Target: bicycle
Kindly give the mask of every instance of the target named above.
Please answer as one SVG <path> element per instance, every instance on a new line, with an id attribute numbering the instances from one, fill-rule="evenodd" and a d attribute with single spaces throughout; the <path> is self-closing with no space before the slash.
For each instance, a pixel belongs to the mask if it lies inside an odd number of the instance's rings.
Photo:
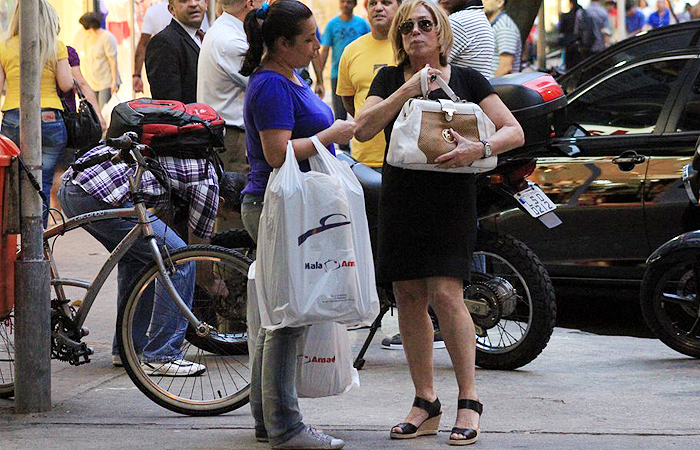
<path id="1" fill-rule="evenodd" d="M 191 245 L 171 252 L 158 245 L 150 221 L 155 211 L 147 209 L 140 193 L 142 176 L 148 169 L 164 187 L 167 183 L 155 160 L 143 156 L 149 147 L 136 143 L 136 135 L 128 133 L 120 138 L 107 140 L 107 145 L 117 150 L 110 159 L 135 165 L 136 171 L 128 180 L 135 206 L 80 214 L 68 220 L 61 214 L 62 222 L 45 231 L 43 236 L 45 253 L 51 268 L 51 286 L 55 297 L 51 301 L 51 322 L 52 328 L 51 357 L 77 365 L 88 363 L 93 350 L 80 340 L 90 333 L 83 325 L 92 305 L 109 275 L 135 242 L 142 238 L 148 240 L 153 259 L 132 282 L 128 296 L 119 309 L 117 320 L 117 334 L 122 362 L 130 378 L 143 393 L 157 404 L 177 413 L 199 416 L 223 414 L 248 403 L 250 376 L 245 320 L 246 308 L 246 281 L 251 260 L 235 251 L 211 245 Z M 136 225 L 119 243 L 91 282 L 61 277 L 52 252 L 52 240 L 88 223 L 117 218 L 135 218 Z M 139 330 L 138 320 L 146 317 L 149 332 L 163 325 L 158 318 L 176 317 L 182 326 L 186 320 L 187 327 L 181 349 L 182 358 L 207 366 L 205 373 L 176 377 L 152 374 L 154 369 L 142 366 L 137 340 L 144 339 L 145 330 Z M 14 392 L 14 349 L 13 332 L 14 318 L 12 312 L 8 317 L 0 318 L 0 397 L 11 397 Z M 170 277 L 177 271 L 194 268 L 195 278 L 192 307 L 188 306 Z M 72 300 L 66 293 L 68 287 L 86 291 L 78 300 Z M 167 293 L 166 297 L 152 296 L 156 283 L 161 283 Z M 167 315 L 151 316 L 155 306 L 167 309 Z"/>

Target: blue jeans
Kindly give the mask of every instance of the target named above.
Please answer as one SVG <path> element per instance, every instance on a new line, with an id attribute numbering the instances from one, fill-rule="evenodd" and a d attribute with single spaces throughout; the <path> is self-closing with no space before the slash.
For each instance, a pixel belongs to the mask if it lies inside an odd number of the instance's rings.
<path id="1" fill-rule="evenodd" d="M 271 446 L 279 445 L 294 437 L 304 429 L 304 425 L 298 404 L 298 398 L 296 390 L 296 370 L 298 347 L 301 342 L 307 327 L 288 327 L 275 330 L 266 330 L 261 328 L 257 337 L 254 358 L 252 366 L 250 399 L 251 411 L 255 421 L 256 434 L 266 430 Z"/>
<path id="2" fill-rule="evenodd" d="M 63 118 L 61 111 L 53 109 L 42 109 L 42 122 L 41 126 L 42 142 L 42 191 L 48 200 L 49 199 L 55 170 L 57 164 L 66 146 L 67 140 L 67 133 Z M 0 132 L 9 138 L 19 147 L 20 143 L 19 109 L 13 109 L 4 112 L 1 129 Z M 42 216 L 44 228 L 47 224 L 48 214 L 48 205 L 44 203 Z M 44 121 L 47 117 L 52 115 L 53 111 L 53 121 Z"/>
<path id="3" fill-rule="evenodd" d="M 261 328 L 257 336 L 248 335 L 250 339 L 256 339 L 252 365 L 250 399 L 251 410 L 255 423 L 256 434 L 267 432 L 270 444 L 274 446 L 284 443 L 303 430 L 304 426 L 298 404 L 298 398 L 296 390 L 296 366 L 298 351 L 306 326 L 295 328 L 283 328 L 272 331 Z M 263 203 L 260 197 L 246 194 L 241 207 L 242 219 L 245 227 L 255 242 L 257 242 L 258 226 Z"/>
<path id="4" fill-rule="evenodd" d="M 181 349 L 188 323 L 183 314 L 179 311 L 164 288 L 163 283 L 157 280 L 154 293 L 150 284 L 148 290 L 142 294 L 143 298 L 135 315 L 134 330 L 134 339 L 135 351 L 142 354 L 143 361 L 168 361 L 182 357 Z M 142 269 L 153 261 L 146 239 L 139 239 L 135 243 L 118 263 L 118 304 L 119 308 L 128 297 L 131 284 Z M 59 200 L 66 215 L 70 217 L 89 212 L 113 208 L 109 205 L 88 194 L 80 187 L 64 181 L 59 192 Z M 134 219 L 111 219 L 89 223 L 83 227 L 111 252 L 121 240 L 134 226 Z M 179 266 L 177 271 L 171 278 L 181 296 L 188 306 L 192 306 L 195 281 L 195 264 L 191 263 Z M 160 245 L 166 245 L 170 251 L 181 248 L 186 245 L 178 235 L 164 223 L 155 217 L 151 217 L 151 225 Z M 113 342 L 112 354 L 119 354 L 116 336 Z M 128 201 L 121 206 L 126 207 L 133 206 Z"/>

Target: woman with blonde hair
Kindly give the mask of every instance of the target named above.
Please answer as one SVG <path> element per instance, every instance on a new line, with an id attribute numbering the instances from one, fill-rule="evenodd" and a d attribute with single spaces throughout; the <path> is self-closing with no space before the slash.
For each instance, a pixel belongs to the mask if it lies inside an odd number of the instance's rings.
<path id="1" fill-rule="evenodd" d="M 39 0 L 39 20 L 36 28 L 39 34 L 39 53 L 42 68 L 40 86 L 41 102 L 42 160 L 42 192 L 49 198 L 56 164 L 66 146 L 67 134 L 62 113 L 63 107 L 55 86 L 58 85 L 63 93 L 73 88 L 73 80 L 68 60 L 68 54 L 65 44 L 56 38 L 61 28 L 57 12 L 46 0 Z M 19 3 L 14 12 L 8 31 L 8 37 L 0 43 L 0 92 L 6 87 L 6 97 L 2 108 L 3 116 L 1 132 L 19 146 L 20 69 L 19 14 Z M 46 227 L 48 213 L 48 205 L 44 205 L 43 222 Z"/>
<path id="2" fill-rule="evenodd" d="M 415 391 L 413 406 L 404 421 L 391 429 L 390 437 L 404 439 L 437 434 L 442 410 L 433 383 L 433 328 L 427 309 L 429 304 L 436 313 L 447 349 L 453 364 L 459 390 L 455 425 L 448 441 L 450 445 L 467 445 L 477 441 L 482 405 L 477 394 L 475 378 L 475 329 L 463 297 L 463 280 L 469 280 L 471 254 L 476 237 L 476 191 L 474 174 L 408 170 L 388 165 L 385 158 L 380 206 L 377 273 L 380 283 L 392 283 L 398 308 L 400 333 Z M 477 103 L 494 123 L 497 131 L 485 141 L 467 139 L 450 130 L 457 143 L 456 149 L 437 157 L 438 167 L 444 169 L 465 166 L 482 157 L 502 153 L 522 145 L 524 137 L 521 127 L 485 78 L 473 69 L 451 66 L 447 62 L 453 39 L 448 19 L 443 10 L 428 0 L 415 0 L 399 6 L 392 23 L 390 35 L 398 65 L 381 68 L 373 81 L 362 112 L 358 117 L 355 138 L 365 142 L 384 128 L 388 146 L 394 123 L 404 103 L 422 95 L 419 71 L 429 65 L 429 99 L 449 99 L 436 81 L 439 76 L 463 100 Z"/>

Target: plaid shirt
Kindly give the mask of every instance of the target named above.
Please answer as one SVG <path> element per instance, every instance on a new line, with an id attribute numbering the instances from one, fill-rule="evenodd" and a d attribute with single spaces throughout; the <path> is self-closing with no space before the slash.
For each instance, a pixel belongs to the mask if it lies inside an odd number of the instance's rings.
<path id="1" fill-rule="evenodd" d="M 214 167 L 207 159 L 183 159 L 167 156 L 157 156 L 156 158 L 170 178 L 171 187 L 189 206 L 189 224 L 195 235 L 201 238 L 207 238 L 213 233 L 214 221 L 218 212 L 219 190 L 218 176 Z M 109 160 L 77 172 L 71 167 L 64 174 L 62 179 L 78 185 L 90 195 L 115 207 L 119 207 L 125 200 L 130 199 L 128 176 L 135 174 L 135 165 L 130 166 L 124 163 L 113 163 Z M 167 191 L 160 185 L 151 172 L 145 171 L 142 177 L 142 191 L 147 207 L 156 207 L 169 202 Z M 114 150 L 103 144 L 90 150 L 75 162 L 79 163 Z"/>

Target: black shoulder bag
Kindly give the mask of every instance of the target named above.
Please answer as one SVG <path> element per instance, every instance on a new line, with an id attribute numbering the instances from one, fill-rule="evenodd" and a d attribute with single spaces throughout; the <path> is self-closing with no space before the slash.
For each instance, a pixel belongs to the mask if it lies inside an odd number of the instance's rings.
<path id="1" fill-rule="evenodd" d="M 66 126 L 68 138 L 67 147 L 77 149 L 81 149 L 92 146 L 98 143 L 102 136 L 102 131 L 98 116 L 94 109 L 93 105 L 88 102 L 82 92 L 78 84 L 74 82 L 74 86 L 79 98 L 76 112 L 69 110 L 64 102 L 64 121 Z"/>

